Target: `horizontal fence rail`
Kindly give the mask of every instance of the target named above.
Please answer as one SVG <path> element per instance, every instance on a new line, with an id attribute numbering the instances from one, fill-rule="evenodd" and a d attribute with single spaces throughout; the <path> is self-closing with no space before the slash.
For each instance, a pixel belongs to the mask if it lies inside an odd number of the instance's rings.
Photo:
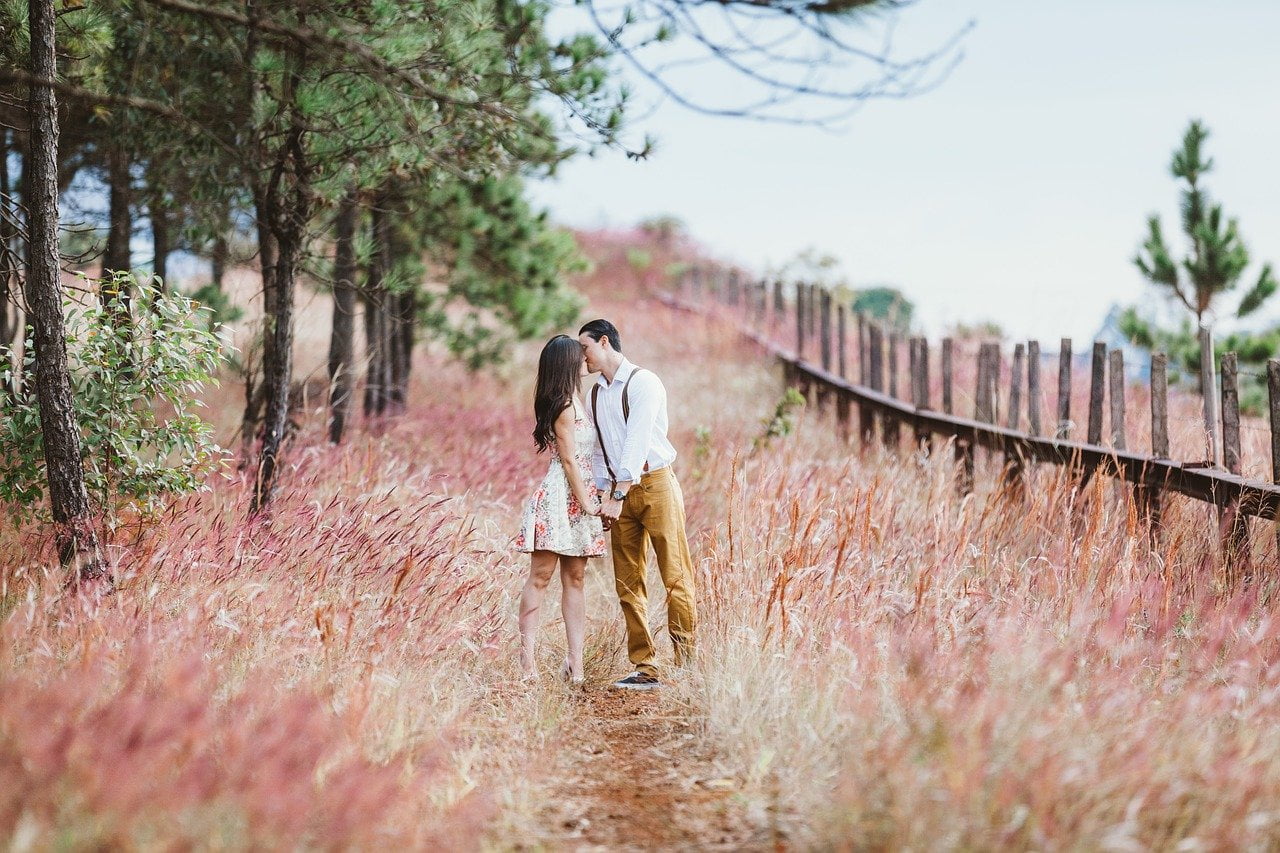
<path id="1" fill-rule="evenodd" d="M 718 303 L 731 311 L 740 332 L 782 363 L 788 384 L 816 397 L 821 408 L 834 402 L 837 421 L 848 436 L 853 408 L 857 408 L 857 431 L 864 443 L 874 440 L 876 422 L 885 444 L 897 446 L 901 432 L 914 435 L 918 444 L 936 435 L 954 440 L 961 490 L 972 489 L 974 447 L 985 447 L 1007 459 L 1006 476 L 1015 480 L 1028 462 L 1045 463 L 1071 469 L 1086 481 L 1096 473 L 1134 484 L 1134 496 L 1154 530 L 1160 524 L 1160 497 L 1173 492 L 1220 508 L 1228 563 L 1248 560 L 1248 516 L 1271 520 L 1280 516 L 1280 485 L 1240 476 L 1240 423 L 1235 353 L 1222 357 L 1221 424 L 1214 415 L 1206 425 L 1208 460 L 1181 462 L 1168 458 L 1167 357 L 1155 353 L 1151 368 L 1152 456 L 1125 448 L 1125 378 L 1122 352 L 1095 341 L 1091 361 L 1087 441 L 1070 440 L 1071 339 L 1063 339 L 1059 357 L 1059 421 L 1053 435 L 1041 435 L 1039 402 L 1041 362 L 1038 342 L 1019 343 L 1014 347 L 1006 427 L 996 423 L 996 406 L 1001 356 L 998 343 L 984 343 L 979 347 L 973 419 L 952 412 L 954 343 L 946 338 L 939 349 L 944 412 L 933 408 L 930 400 L 928 340 L 909 337 L 909 368 L 903 384 L 899 382 L 897 353 L 901 340 L 897 333 L 835 301 L 830 291 L 803 283 L 784 288 L 782 282 L 746 281 L 740 274 L 694 267 L 678 281 L 678 294 L 662 294 L 661 301 L 677 310 L 703 312 Z M 1272 359 L 1268 366 L 1272 421 L 1272 469 L 1280 480 L 1280 433 L 1276 429 L 1280 407 L 1280 361 Z M 1103 397 L 1109 390 L 1112 446 L 1102 446 Z M 1027 385 L 1029 432 L 1017 429 L 1023 381 Z M 846 358 L 846 335 L 856 335 L 857 359 L 851 371 Z M 769 333 L 792 328 L 795 348 L 783 346 Z M 1214 434 L 1221 434 L 1224 468 L 1215 464 Z M 820 355 L 817 363 L 804 356 L 815 349 Z M 904 383 L 910 400 L 903 399 L 897 392 Z M 1206 418 L 1218 407 L 1205 405 Z"/>

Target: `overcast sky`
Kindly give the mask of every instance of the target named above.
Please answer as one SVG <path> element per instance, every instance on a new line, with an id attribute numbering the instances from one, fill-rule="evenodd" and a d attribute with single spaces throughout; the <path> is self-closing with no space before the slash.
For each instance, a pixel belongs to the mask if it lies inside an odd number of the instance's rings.
<path id="1" fill-rule="evenodd" d="M 648 161 L 634 162 L 613 151 L 570 162 L 556 179 L 535 185 L 534 196 L 565 224 L 580 226 L 627 225 L 649 216 L 673 213 L 709 250 L 760 271 L 810 246 L 838 256 L 855 284 L 894 283 L 918 304 L 921 321 L 930 334 L 957 320 L 995 319 L 1014 337 L 1090 337 L 1111 303 L 1152 300 L 1131 262 L 1150 211 L 1164 213 L 1167 233 L 1176 232 L 1177 187 L 1168 173 L 1169 157 L 1191 117 L 1203 118 L 1212 131 L 1208 149 L 1217 164 L 1206 185 L 1235 217 L 1256 259 L 1280 260 L 1280 3 L 1275 0 L 1109 0 L 922 0 L 900 17 L 900 42 L 911 46 L 937 43 L 972 19 L 962 62 L 938 89 L 913 99 L 872 102 L 838 132 L 707 117 L 666 102 L 636 126 L 657 136 L 659 147 Z M 1280 295 L 1268 315 L 1280 319 Z"/>

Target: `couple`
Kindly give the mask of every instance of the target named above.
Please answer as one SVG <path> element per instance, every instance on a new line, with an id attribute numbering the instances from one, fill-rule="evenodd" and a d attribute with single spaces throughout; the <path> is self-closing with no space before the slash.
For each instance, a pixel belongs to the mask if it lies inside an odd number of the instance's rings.
<path id="1" fill-rule="evenodd" d="M 536 386 L 534 439 L 539 452 L 551 449 L 550 469 L 527 505 L 515 549 L 531 554 L 530 571 L 520 601 L 521 665 L 525 680 L 537 679 L 535 644 L 540 604 L 558 563 L 560 567 L 568 653 L 559 674 L 572 683 L 582 684 L 585 613 L 583 586 L 587 558 L 605 554 L 605 529 L 610 532 L 616 587 L 626 627 L 629 657 L 636 670 L 613 684 L 616 688 L 646 690 L 658 687 L 654 643 L 647 620 L 647 550 L 651 541 L 668 598 L 668 627 L 679 665 L 691 656 L 696 617 L 692 561 L 686 536 L 683 496 L 671 466 L 677 454 L 667 437 L 668 420 L 665 388 L 656 375 L 624 358 L 617 328 L 601 318 L 584 324 L 577 339 L 557 334 L 541 350 Z M 579 392 L 583 377 L 598 373 L 585 402 Z"/>

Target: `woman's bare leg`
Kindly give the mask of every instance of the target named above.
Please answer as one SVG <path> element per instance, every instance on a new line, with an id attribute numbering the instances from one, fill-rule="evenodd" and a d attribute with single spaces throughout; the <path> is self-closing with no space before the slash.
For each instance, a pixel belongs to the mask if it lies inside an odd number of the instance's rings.
<path id="1" fill-rule="evenodd" d="M 587 557 L 561 556 L 560 563 L 562 586 L 562 612 L 565 624 L 570 676 L 575 679 L 583 678 L 583 654 L 585 627 L 584 578 L 587 561 Z"/>
<path id="2" fill-rule="evenodd" d="M 520 662 L 523 675 L 527 678 L 536 677 L 537 672 L 535 654 L 536 635 L 539 625 L 539 611 L 546 589 L 555 570 L 558 555 L 549 551 L 535 551 L 531 554 L 530 572 L 521 594 L 519 616 L 519 628 L 521 636 Z"/>

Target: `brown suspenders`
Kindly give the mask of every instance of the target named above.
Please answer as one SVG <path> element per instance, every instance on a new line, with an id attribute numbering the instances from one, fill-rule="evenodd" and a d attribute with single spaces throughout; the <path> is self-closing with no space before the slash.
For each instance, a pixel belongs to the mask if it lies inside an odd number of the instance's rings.
<path id="1" fill-rule="evenodd" d="M 598 383 L 593 386 L 591 395 L 593 420 L 604 461 L 612 483 L 616 485 L 617 479 L 606 450 L 598 418 L 598 394 L 600 387 Z M 629 385 L 638 373 L 642 372 L 643 368 L 635 368 L 626 380 L 622 393 L 622 404 L 624 424 L 629 420 Z M 644 465 L 643 471 L 647 473 L 649 469 L 647 460 Z"/>

